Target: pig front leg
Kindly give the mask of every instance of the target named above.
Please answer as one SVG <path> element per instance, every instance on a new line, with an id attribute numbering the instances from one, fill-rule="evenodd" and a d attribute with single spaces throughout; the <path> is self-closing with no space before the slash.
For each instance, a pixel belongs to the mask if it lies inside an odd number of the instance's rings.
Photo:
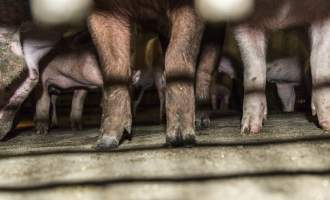
<path id="1" fill-rule="evenodd" d="M 320 126 L 326 131 L 330 131 L 330 19 L 328 19 L 321 21 L 315 22 L 311 27 L 311 38 L 312 42 L 311 63 L 312 83 L 313 87 L 312 92 L 312 100 L 311 104 L 312 110 L 313 115 L 317 115 Z"/>
<path id="2" fill-rule="evenodd" d="M 75 90 L 73 95 L 71 111 L 70 117 L 71 125 L 72 130 L 82 130 L 82 117 L 85 99 L 88 93 L 88 91 L 83 89 L 78 89 L 80 90 Z"/>
<path id="3" fill-rule="evenodd" d="M 100 130 L 101 134 L 97 143 L 96 149 L 105 149 L 116 148 L 122 139 L 125 131 L 131 133 L 132 120 L 131 105 L 131 101 L 129 89 L 129 85 L 131 82 L 131 71 L 130 67 L 131 63 L 130 48 L 131 41 L 130 24 L 129 19 L 127 19 L 123 16 L 116 16 L 113 14 L 98 12 L 93 12 L 88 21 L 91 34 L 95 45 L 96 45 L 100 58 L 102 71 L 104 80 L 103 97 L 103 109 L 101 126 Z"/>
<path id="4" fill-rule="evenodd" d="M 277 92 L 279 96 L 283 107 L 283 111 L 286 112 L 293 112 L 294 110 L 296 96 L 294 86 L 294 84 L 277 83 L 276 85 L 277 89 Z"/>
<path id="5" fill-rule="evenodd" d="M 196 60 L 200 44 L 202 32 L 204 26 L 191 7 L 182 5 L 180 8 L 173 9 L 170 16 L 172 25 L 171 36 L 170 42 L 166 53 L 165 60 L 166 88 L 166 114 L 167 118 L 166 137 L 166 143 L 172 146 L 190 145 L 196 143 L 195 134 L 195 105 L 194 84 L 195 68 Z"/>
<path id="6" fill-rule="evenodd" d="M 211 85 L 212 75 L 217 66 L 219 62 L 221 50 L 224 41 L 225 31 L 225 26 L 216 27 L 208 26 L 205 30 L 202 41 L 201 47 L 201 51 L 199 57 L 199 61 L 197 69 L 196 78 L 196 103 L 197 107 L 196 122 L 196 128 L 199 129 L 207 128 L 210 124 L 209 112 L 204 110 L 209 110 L 210 98 L 210 89 Z"/>
<path id="7" fill-rule="evenodd" d="M 37 99 L 38 97 L 36 104 L 36 110 L 34 118 L 35 129 L 37 134 L 46 135 L 49 131 L 49 125 L 50 109 L 50 105 L 51 101 L 50 96 L 47 89 L 47 85 L 43 85 L 42 87 L 41 85 L 39 90 L 38 88 L 38 94 L 39 92 Z"/>
<path id="8" fill-rule="evenodd" d="M 239 46 L 244 64 L 244 91 L 243 114 L 241 125 L 242 125 L 241 132 L 244 133 L 250 133 L 255 134 L 260 132 L 262 127 L 263 121 L 267 116 L 267 106 L 265 94 L 266 76 L 266 41 L 265 34 L 263 31 L 247 26 L 242 26 L 235 27 L 234 33 Z"/>

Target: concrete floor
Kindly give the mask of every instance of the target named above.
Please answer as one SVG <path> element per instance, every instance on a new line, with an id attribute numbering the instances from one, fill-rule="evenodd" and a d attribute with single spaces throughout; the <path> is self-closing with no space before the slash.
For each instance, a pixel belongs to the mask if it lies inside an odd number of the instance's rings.
<path id="1" fill-rule="evenodd" d="M 47 136 L 38 136 L 29 131 L 25 131 L 0 145 L 0 199 L 35 200 L 70 199 L 151 199 L 179 199 L 252 199 L 256 200 L 273 199 L 314 199 L 321 200 L 330 199 L 330 134 L 324 132 L 319 129 L 302 114 L 276 114 L 270 115 L 261 135 L 248 136 L 239 134 L 239 117 L 229 116 L 214 120 L 210 129 L 199 132 L 197 146 L 193 148 L 180 148 L 172 149 L 164 147 L 164 126 L 135 126 L 135 135 L 131 141 L 124 141 L 119 149 L 109 152 L 96 152 L 94 146 L 97 136 L 97 129 L 90 129 L 77 133 L 67 130 L 54 130 Z"/>

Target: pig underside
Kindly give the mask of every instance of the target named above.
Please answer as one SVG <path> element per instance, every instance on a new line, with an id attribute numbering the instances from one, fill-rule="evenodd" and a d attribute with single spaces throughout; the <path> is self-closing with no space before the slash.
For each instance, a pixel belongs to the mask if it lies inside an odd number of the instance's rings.
<path id="1" fill-rule="evenodd" d="M 41 73 L 42 83 L 47 87 L 54 86 L 60 89 L 70 89 L 79 88 L 94 89 L 103 86 L 100 70 L 99 70 L 96 58 L 91 51 L 87 50 L 76 50 L 74 51 L 66 52 L 62 52 L 53 59 L 49 63 Z"/>

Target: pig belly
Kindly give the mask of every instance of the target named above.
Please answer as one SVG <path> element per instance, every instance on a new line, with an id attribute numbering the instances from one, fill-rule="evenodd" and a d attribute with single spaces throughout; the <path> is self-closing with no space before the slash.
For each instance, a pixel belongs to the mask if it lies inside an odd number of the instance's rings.
<path id="1" fill-rule="evenodd" d="M 61 75 L 53 75 L 50 77 L 45 79 L 43 83 L 47 85 L 47 89 L 49 86 L 53 86 L 64 90 L 74 88 L 79 88 L 94 89 L 98 87 L 94 84 L 91 84 L 82 80 L 82 81 L 65 76 Z"/>

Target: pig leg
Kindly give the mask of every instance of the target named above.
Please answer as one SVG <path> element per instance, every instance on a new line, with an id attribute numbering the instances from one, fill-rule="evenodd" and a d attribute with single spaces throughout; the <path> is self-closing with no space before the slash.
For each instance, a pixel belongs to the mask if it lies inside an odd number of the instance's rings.
<path id="1" fill-rule="evenodd" d="M 317 22 L 312 24 L 311 29 L 312 50 L 311 55 L 311 68 L 313 89 L 312 94 L 312 100 L 311 104 L 312 110 L 313 115 L 317 115 L 320 126 L 326 131 L 330 131 L 330 65 L 330 17 L 329 19 Z"/>
<path id="2" fill-rule="evenodd" d="M 235 36 L 239 46 L 244 64 L 244 95 L 242 124 L 241 133 L 259 133 L 262 127 L 263 120 L 267 118 L 267 107 L 265 94 L 266 76 L 266 38 L 264 32 L 247 26 L 238 26 L 235 30 Z"/>
<path id="3" fill-rule="evenodd" d="M 196 103 L 197 107 L 196 122 L 196 128 L 198 129 L 207 128 L 210 123 L 209 112 L 204 110 L 209 110 L 209 105 L 210 99 L 209 94 L 212 77 L 212 75 L 217 66 L 219 62 L 221 50 L 224 41 L 225 31 L 225 27 L 214 27 L 208 26 L 205 30 L 201 46 L 201 51 L 199 57 L 199 61 L 197 69 L 196 80 Z"/>
<path id="4" fill-rule="evenodd" d="M 217 94 L 212 94 L 211 97 L 212 110 L 215 111 L 218 109 L 218 101 L 217 103 L 218 99 Z"/>
<path id="5" fill-rule="evenodd" d="M 164 73 L 162 72 L 160 67 L 157 67 L 157 69 L 155 73 L 154 74 L 154 80 L 156 87 L 158 95 L 158 96 L 160 103 L 160 121 L 163 122 L 163 117 L 165 113 L 164 114 L 165 100 L 165 95 L 166 83 Z"/>
<path id="6" fill-rule="evenodd" d="M 23 82 L 17 89 L 8 102 L 0 111 L 0 140 L 11 130 L 15 116 L 25 99 L 26 99 L 38 82 L 39 78 L 39 73 L 38 64 L 41 58 L 49 52 L 53 47 L 57 41 L 61 38 L 61 34 L 57 33 L 50 33 L 39 31 L 28 25 L 27 30 L 23 30 L 27 37 L 23 38 L 22 41 L 23 50 L 27 67 L 28 67 L 28 76 Z"/>
<path id="7" fill-rule="evenodd" d="M 88 20 L 89 28 L 95 45 L 96 45 L 100 58 L 102 71 L 104 80 L 103 97 L 103 108 L 101 128 L 100 130 L 101 134 L 97 144 L 97 149 L 106 149 L 118 147 L 119 143 L 123 138 L 124 131 L 131 133 L 132 118 L 131 107 L 131 101 L 129 89 L 129 85 L 131 80 L 131 71 L 130 67 L 131 63 L 130 48 L 131 43 L 130 22 L 123 15 L 117 17 L 115 13 L 111 13 L 93 12 Z"/>
<path id="8" fill-rule="evenodd" d="M 285 112 L 293 112 L 294 110 L 296 95 L 295 96 L 294 84 L 284 84 L 278 83 L 276 84 L 277 90 L 277 92 L 279 96 L 282 103 L 284 113 Z"/>
<path id="9" fill-rule="evenodd" d="M 145 87 L 142 87 L 138 97 L 136 101 L 134 102 L 133 111 L 135 117 L 136 115 L 136 113 L 138 106 L 140 103 L 142 99 L 146 89 Z"/>
<path id="10" fill-rule="evenodd" d="M 51 99 L 52 113 L 52 118 L 51 123 L 52 121 L 51 126 L 53 127 L 57 127 L 58 125 L 58 120 L 56 108 L 56 103 L 58 96 L 59 95 L 51 95 Z"/>
<path id="11" fill-rule="evenodd" d="M 78 89 L 80 90 L 75 90 L 73 95 L 71 111 L 70 118 L 71 122 L 71 126 L 72 130 L 82 130 L 82 117 L 85 99 L 87 95 L 88 91 L 83 89 Z"/>
<path id="12" fill-rule="evenodd" d="M 41 92 L 41 93 L 38 98 L 36 104 L 36 110 L 34 120 L 36 133 L 38 134 L 45 135 L 48 133 L 49 129 L 49 125 L 50 109 L 50 96 L 47 89 L 47 85 L 44 84 L 41 89 L 42 90 L 37 90 Z"/>
<path id="13" fill-rule="evenodd" d="M 203 29 L 203 25 L 199 18 L 196 16 L 192 7 L 183 5 L 173 10 L 170 15 L 172 26 L 170 42 L 166 53 L 165 60 L 166 88 L 166 114 L 167 118 L 166 139 L 167 144 L 174 146 L 183 145 L 190 145 L 195 143 L 195 102 L 194 89 L 195 65 Z"/>

